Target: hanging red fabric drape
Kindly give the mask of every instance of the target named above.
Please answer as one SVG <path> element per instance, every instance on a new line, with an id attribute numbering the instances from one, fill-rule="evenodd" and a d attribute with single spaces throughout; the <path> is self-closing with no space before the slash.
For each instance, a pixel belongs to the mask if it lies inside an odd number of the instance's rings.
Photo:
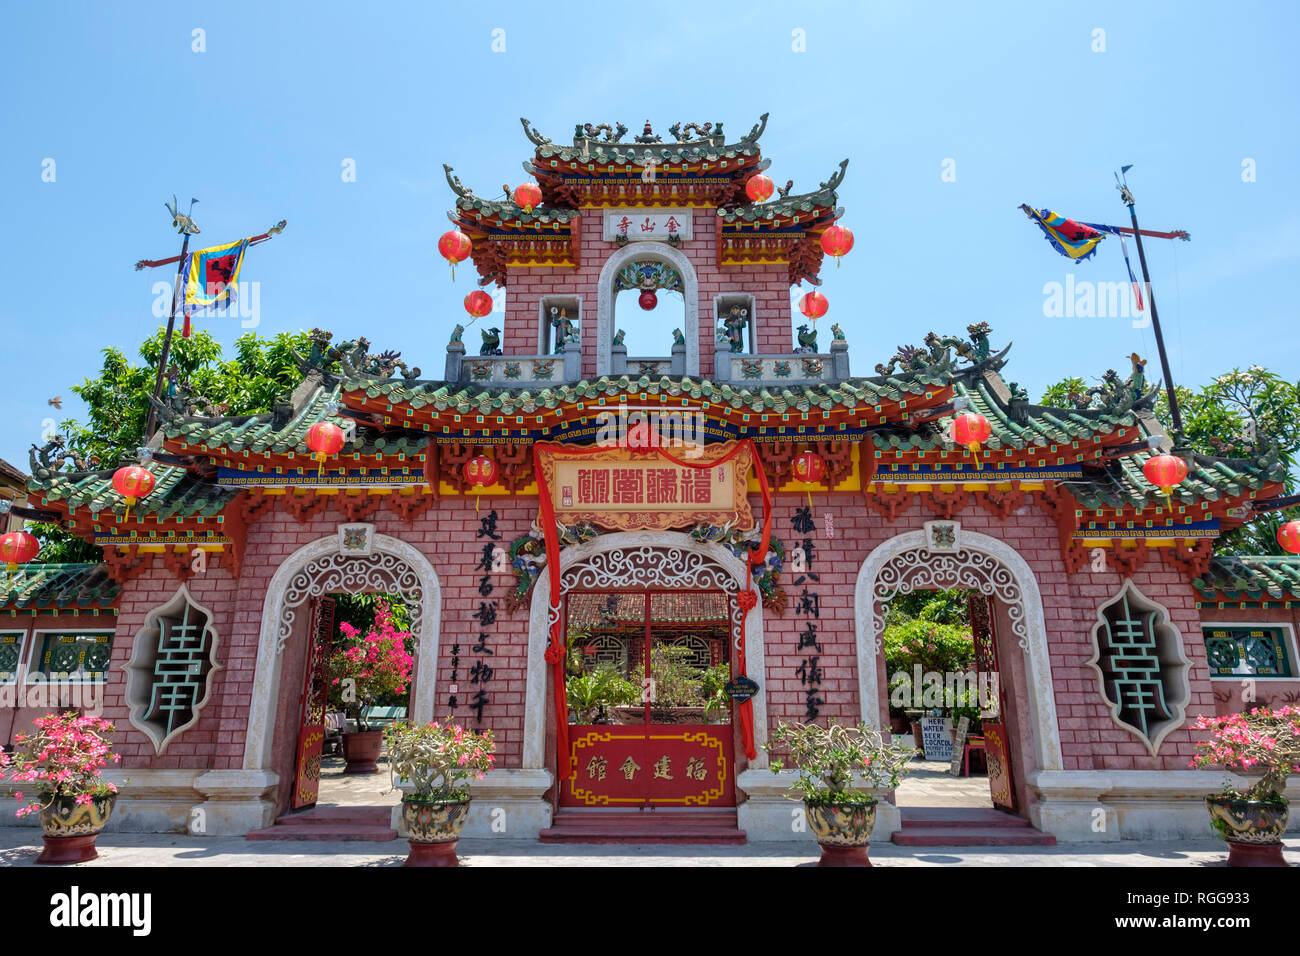
<path id="1" fill-rule="evenodd" d="M 553 502 L 541 462 L 540 452 L 545 451 L 557 456 L 574 457 L 589 456 L 609 449 L 598 447 L 576 447 L 540 442 L 533 445 L 534 473 L 537 484 L 549 579 L 549 640 L 544 659 L 552 666 L 556 720 L 557 774 L 560 780 L 568 779 L 572 772 L 567 717 L 567 692 L 564 672 L 566 651 L 562 612 L 558 531 Z M 696 469 L 710 468 L 730 461 L 747 447 L 759 481 L 763 506 L 763 529 L 758 548 L 751 552 L 749 562 L 751 568 L 764 562 L 769 548 L 772 517 L 770 489 L 751 438 L 744 438 L 723 457 L 707 462 L 682 461 L 660 448 L 646 454 L 661 457 L 679 466 Z M 758 602 L 750 587 L 750 568 L 747 568 L 746 589 L 736 598 L 742 610 L 740 637 L 739 676 L 745 676 L 745 615 Z M 745 753 L 752 760 L 756 755 L 753 732 L 752 701 L 744 701 L 738 707 Z"/>

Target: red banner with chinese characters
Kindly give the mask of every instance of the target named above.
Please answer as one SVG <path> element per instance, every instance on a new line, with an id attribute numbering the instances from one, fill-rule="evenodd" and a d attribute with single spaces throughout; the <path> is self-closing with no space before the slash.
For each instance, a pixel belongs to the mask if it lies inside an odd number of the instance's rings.
<path id="1" fill-rule="evenodd" d="M 590 807 L 613 807 L 666 806 L 689 807 L 734 806 L 732 726 L 728 725 L 690 726 L 660 725 L 622 726 L 612 725 L 570 726 L 571 756 L 574 773 L 562 785 L 560 799 L 561 806 Z"/>
<path id="2" fill-rule="evenodd" d="M 637 452 L 624 448 L 596 449 L 580 458 L 558 455 L 541 447 L 538 455 L 557 519 L 569 524 L 588 522 L 617 530 L 670 529 L 705 523 L 730 526 L 747 531 L 755 521 L 747 496 L 747 481 L 751 462 L 749 449 L 730 442 L 702 448 L 700 455 L 681 464 L 657 452 Z"/>

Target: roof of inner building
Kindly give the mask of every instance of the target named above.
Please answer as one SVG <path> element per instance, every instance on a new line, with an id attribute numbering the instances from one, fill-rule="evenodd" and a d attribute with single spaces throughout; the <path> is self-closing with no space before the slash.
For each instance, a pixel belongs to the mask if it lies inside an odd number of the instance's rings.
<path id="1" fill-rule="evenodd" d="M 77 609 L 109 608 L 115 605 L 121 587 L 110 579 L 107 567 L 103 564 L 87 563 L 67 564 L 30 564 L 22 566 L 11 575 L 0 578 L 0 610 Z"/>

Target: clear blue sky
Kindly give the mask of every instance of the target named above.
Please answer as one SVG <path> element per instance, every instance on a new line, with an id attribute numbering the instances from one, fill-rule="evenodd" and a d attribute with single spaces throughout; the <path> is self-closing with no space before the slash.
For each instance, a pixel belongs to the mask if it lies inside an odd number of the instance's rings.
<path id="1" fill-rule="evenodd" d="M 1297 7 L 1289 3 L 864 3 L 588 4 L 130 3 L 7 4 L 0 13 L 0 215 L 0 381 L 4 381 L 0 455 L 22 467 L 46 417 L 82 414 L 68 386 L 95 373 L 109 344 L 131 350 L 155 327 L 152 284 L 171 270 L 133 272 L 135 260 L 173 255 L 179 246 L 162 201 L 199 196 L 195 217 L 212 245 L 255 233 L 287 217 L 284 235 L 249 252 L 244 278 L 261 282 L 261 333 L 318 326 L 400 351 L 429 375 L 440 374 L 448 334 L 476 277 L 464 268 L 453 285 L 435 247 L 453 199 L 440 170 L 444 161 L 483 196 L 520 181 L 530 149 L 517 120 L 523 115 L 558 142 L 579 122 L 723 122 L 733 138 L 770 111 L 763 147 L 773 179 L 811 189 L 846 156 L 852 161 L 840 197 L 858 245 L 841 267 L 822 270 L 832 318 L 846 329 L 855 373 L 868 374 L 900 344 L 988 320 L 997 344 L 1016 341 L 1007 375 L 1038 396 L 1045 385 L 1071 373 L 1095 379 L 1135 350 L 1156 361 L 1151 335 L 1125 319 L 1044 318 L 1044 282 L 1124 279 L 1120 249 L 1109 239 L 1094 259 L 1077 267 L 1055 254 L 1015 206 L 1024 201 L 1089 221 L 1125 223 L 1111 171 L 1126 163 L 1144 228 L 1190 230 L 1192 243 L 1150 242 L 1149 256 L 1176 379 L 1194 386 L 1229 368 L 1260 362 L 1294 380 L 1300 375 L 1295 284 L 1300 246 Z M 229 319 L 213 328 L 226 344 L 242 331 Z M 341 181 L 342 162 L 355 159 L 356 183 Z M 1243 159 L 1256 161 L 1256 182 L 1242 182 Z M 194 28 L 205 30 L 206 53 L 192 52 Z M 493 29 L 505 30 L 506 52 L 492 52 Z M 956 182 L 942 182 L 943 160 L 955 160 Z M 793 52 L 793 30 L 804 30 L 807 52 Z M 55 182 L 42 182 L 44 159 L 55 160 Z M 1094 29 L 1104 30 L 1105 52 L 1094 52 Z M 62 394 L 62 415 L 45 403 Z"/>

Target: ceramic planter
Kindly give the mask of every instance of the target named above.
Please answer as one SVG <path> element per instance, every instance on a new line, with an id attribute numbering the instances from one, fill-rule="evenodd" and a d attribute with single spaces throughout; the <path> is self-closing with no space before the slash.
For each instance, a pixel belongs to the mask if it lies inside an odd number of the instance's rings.
<path id="1" fill-rule="evenodd" d="M 377 762 L 383 748 L 383 731 L 366 731 L 354 733 L 346 733 L 342 735 L 342 749 L 346 764 L 344 774 L 369 774 L 378 772 Z"/>
<path id="2" fill-rule="evenodd" d="M 37 859 L 38 863 L 58 864 L 83 862 L 97 858 L 96 838 L 108 821 L 116 801 L 116 793 L 103 797 L 96 797 L 88 804 L 78 805 L 74 796 L 56 797 L 52 803 L 38 812 L 44 834 L 44 849 Z"/>
<path id="3" fill-rule="evenodd" d="M 810 804 L 805 800 L 806 819 L 822 850 L 818 866 L 871 866 L 868 857 L 868 843 L 874 826 L 877 804 L 875 798 L 862 801 L 825 804 Z"/>
<path id="4" fill-rule="evenodd" d="M 445 867 L 458 865 L 456 846 L 468 817 L 470 801 L 424 800 L 408 796 L 402 799 L 403 821 L 408 832 L 410 851 L 405 866 Z"/>
<path id="5" fill-rule="evenodd" d="M 1227 841 L 1229 848 L 1228 866 L 1287 866 L 1283 857 L 1282 838 L 1289 820 L 1289 811 L 1287 805 L 1231 797 L 1226 795 L 1213 795 L 1205 797 L 1213 828 Z"/>

